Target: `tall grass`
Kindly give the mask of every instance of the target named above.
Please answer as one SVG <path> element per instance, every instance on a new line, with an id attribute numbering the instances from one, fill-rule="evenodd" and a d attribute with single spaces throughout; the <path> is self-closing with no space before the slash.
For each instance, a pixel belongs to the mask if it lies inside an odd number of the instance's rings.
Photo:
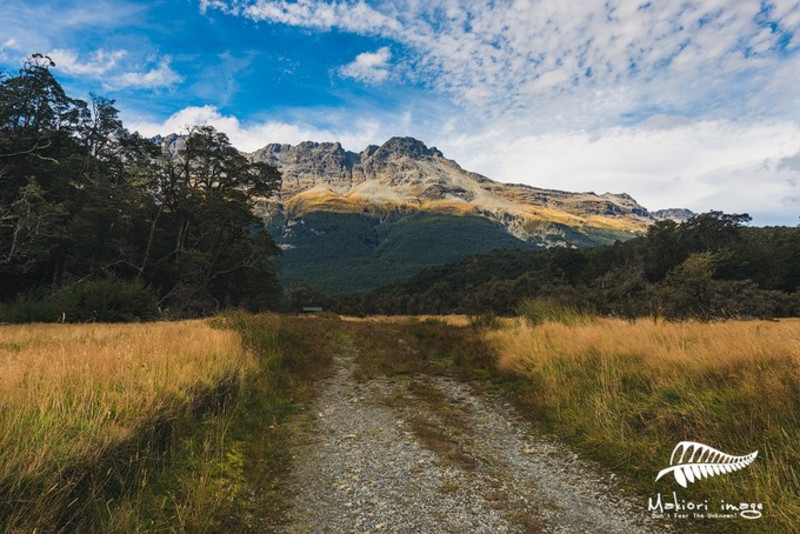
<path id="1" fill-rule="evenodd" d="M 568 325 L 572 325 L 581 322 L 586 322 L 590 320 L 590 316 L 582 313 L 573 307 L 559 303 L 551 299 L 531 298 L 522 300 L 517 309 L 518 315 L 526 320 L 529 325 L 538 325 L 547 322 L 556 322 Z"/>
<path id="2" fill-rule="evenodd" d="M 760 450 L 758 460 L 744 472 L 707 479 L 682 491 L 688 498 L 765 503 L 765 516 L 759 521 L 716 522 L 709 528 L 720 529 L 789 532 L 800 528 L 800 357 L 800 320 L 705 323 L 677 323 L 600 319 L 570 325 L 547 321 L 535 327 L 523 321 L 509 329 L 483 334 L 497 355 L 499 368 L 524 379 L 518 387 L 521 399 L 532 417 L 600 460 L 629 475 L 643 491 L 670 494 L 674 487 L 663 481 L 654 483 L 656 471 L 667 466 L 670 452 L 679 440 L 695 440 L 736 455 Z"/>
<path id="3" fill-rule="evenodd" d="M 146 485 L 152 461 L 169 449 L 176 438 L 172 431 L 176 421 L 193 414 L 218 408 L 241 384 L 242 378 L 255 370 L 259 364 L 251 352 L 243 350 L 239 336 L 233 331 L 213 328 L 205 322 L 188 321 L 176 323 L 109 325 L 33 325 L 0 327 L 0 518 L 0 530 L 63 529 L 85 529 L 97 507 L 119 498 L 134 487 Z"/>

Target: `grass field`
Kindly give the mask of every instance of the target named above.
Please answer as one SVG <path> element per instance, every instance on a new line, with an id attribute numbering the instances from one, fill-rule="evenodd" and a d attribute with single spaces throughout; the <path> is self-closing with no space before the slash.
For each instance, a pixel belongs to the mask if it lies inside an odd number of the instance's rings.
<path id="1" fill-rule="evenodd" d="M 147 532 L 151 531 L 208 532 L 240 528 L 258 514 L 271 520 L 279 514 L 281 501 L 270 489 L 273 479 L 286 468 L 285 437 L 277 428 L 280 419 L 313 390 L 313 384 L 326 373 L 330 359 L 325 347 L 331 340 L 323 322 L 288 321 L 276 316 L 231 315 L 207 321 L 112 325 L 32 325 L 0 326 L 0 531 Z M 249 499 L 249 483 L 263 489 L 258 499 Z"/>
<path id="2" fill-rule="evenodd" d="M 705 528 L 718 531 L 795 532 L 800 525 L 800 320 L 681 323 L 584 318 L 568 325 L 550 321 L 535 327 L 520 320 L 515 326 L 485 333 L 500 370 L 522 379 L 513 386 L 527 414 L 592 457 L 621 472 L 640 490 L 654 496 L 659 492 L 670 496 L 676 488 L 684 498 L 700 502 L 707 498 L 713 508 L 721 500 L 765 504 L 764 517 L 758 521 L 710 522 Z M 697 441 L 738 456 L 759 450 L 758 459 L 744 471 L 706 479 L 683 490 L 671 480 L 654 481 L 657 472 L 668 465 L 673 447 L 681 440 Z"/>
<path id="3" fill-rule="evenodd" d="M 80 524 L 80 520 L 101 494 L 108 499 L 120 498 L 132 484 L 146 484 L 146 456 L 159 454 L 170 446 L 172 422 L 191 412 L 210 409 L 240 384 L 244 376 L 255 371 L 257 363 L 252 353 L 244 351 L 238 335 L 230 330 L 216 329 L 201 321 L 173 323 L 110 325 L 37 325 L 0 327 L 0 467 L 0 523 L 6 530 L 34 528 L 38 525 L 63 526 Z"/>
<path id="4" fill-rule="evenodd" d="M 60 530 L 109 532 L 269 530 L 280 518 L 286 502 L 280 483 L 290 463 L 280 421 L 312 399 L 320 380 L 331 373 L 331 355 L 341 347 L 358 348 L 356 378 L 387 374 L 444 373 L 508 392 L 528 418 L 616 472 L 642 495 L 645 514 L 647 496 L 678 490 L 683 498 L 714 503 L 723 498 L 765 504 L 764 517 L 757 521 L 744 520 L 683 525 L 705 531 L 793 532 L 800 524 L 800 320 L 703 323 L 632 322 L 568 315 L 569 325 L 547 320 L 535 326 L 523 320 L 452 317 L 377 317 L 355 320 L 320 317 L 258 316 L 235 314 L 204 321 L 117 325 L 33 325 L 0 327 L 0 531 Z M 699 441 L 737 456 L 759 450 L 757 461 L 743 471 L 710 478 L 681 490 L 672 480 L 653 481 L 657 472 L 668 465 L 671 449 L 681 440 Z"/>

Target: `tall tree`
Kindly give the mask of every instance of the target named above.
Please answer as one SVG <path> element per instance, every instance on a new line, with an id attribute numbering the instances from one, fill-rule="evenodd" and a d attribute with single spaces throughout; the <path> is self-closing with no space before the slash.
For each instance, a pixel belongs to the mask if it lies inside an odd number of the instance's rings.
<path id="1" fill-rule="evenodd" d="M 66 219 L 79 184 L 78 164 L 82 152 L 76 141 L 76 134 L 88 116 L 85 102 L 68 97 L 49 69 L 55 64 L 46 56 L 34 54 L 16 75 L 4 77 L 0 83 L 0 210 L 4 215 L 4 224 L 0 225 L 0 242 L 11 244 L 0 267 L 19 290 L 46 283 L 58 283 L 63 277 L 64 257 L 70 239 L 67 234 L 56 230 Z"/>
<path id="2" fill-rule="evenodd" d="M 163 302 L 180 307 L 190 306 L 195 313 L 207 313 L 225 305 L 252 305 L 256 301 L 263 301 L 264 295 L 275 292 L 274 271 L 267 258 L 279 251 L 252 212 L 251 200 L 254 195 L 267 195 L 279 185 L 280 175 L 272 166 L 251 163 L 231 145 L 226 135 L 208 126 L 193 127 L 185 137 L 176 140 L 175 148 L 164 151 L 157 174 L 156 194 L 161 207 L 158 222 L 153 218 L 154 240 L 149 249 L 159 248 L 159 257 L 154 262 Z M 252 277 L 264 280 L 254 293 L 240 294 L 230 279 L 235 276 Z"/>

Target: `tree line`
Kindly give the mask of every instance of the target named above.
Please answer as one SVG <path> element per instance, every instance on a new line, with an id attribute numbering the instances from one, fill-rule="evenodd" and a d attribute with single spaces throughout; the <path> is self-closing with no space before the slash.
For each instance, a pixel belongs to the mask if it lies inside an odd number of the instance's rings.
<path id="1" fill-rule="evenodd" d="M 722 318 L 800 316 L 800 228 L 783 227 L 747 228 L 750 216 L 712 211 L 697 216 L 681 224 L 670 221 L 660 221 L 651 226 L 643 237 L 612 245 L 587 249 L 560 248 L 541 251 L 503 250 L 469 258 L 456 264 L 429 269 L 407 281 L 367 293 L 347 296 L 336 300 L 328 299 L 325 304 L 341 313 L 358 314 L 434 314 L 457 313 L 479 314 L 489 312 L 506 315 L 515 314 L 523 300 L 540 298 L 583 311 L 627 318 L 650 316 L 672 319 L 696 318 L 703 320 Z"/>
<path id="2" fill-rule="evenodd" d="M 270 195 L 280 184 L 280 173 L 268 164 L 251 162 L 232 147 L 226 135 L 206 126 L 191 128 L 170 147 L 130 132 L 123 125 L 114 101 L 94 94 L 89 102 L 68 96 L 53 75 L 51 59 L 35 53 L 16 74 L 0 74 L 0 308 L 0 321 L 30 321 L 143 320 L 165 315 L 186 316 L 206 315 L 227 307 L 265 309 L 274 305 L 280 290 L 271 257 L 280 252 L 251 209 L 253 195 Z"/>

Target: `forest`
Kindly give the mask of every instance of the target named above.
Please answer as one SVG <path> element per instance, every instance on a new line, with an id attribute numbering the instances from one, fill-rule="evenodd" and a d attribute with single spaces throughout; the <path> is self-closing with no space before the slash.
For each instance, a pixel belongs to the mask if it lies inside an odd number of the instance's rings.
<path id="1" fill-rule="evenodd" d="M 56 64 L 48 57 L 35 53 L 16 74 L 0 74 L 0 280 L 0 321 L 124 321 L 208 315 L 228 306 L 260 311 L 276 301 L 279 289 L 271 257 L 280 252 L 251 209 L 253 195 L 268 195 L 280 185 L 279 171 L 267 164 L 250 162 L 231 145 L 226 135 L 208 127 L 193 127 L 172 146 L 142 137 L 125 129 L 113 100 L 93 95 L 90 103 L 68 96 L 50 70 Z"/>
<path id="2" fill-rule="evenodd" d="M 555 248 L 544 251 L 500 250 L 468 258 L 456 264 L 428 269 L 407 281 L 369 292 L 333 300 L 318 296 L 325 304 L 343 313 L 358 314 L 479 314 L 489 312 L 504 315 L 516 314 L 523 302 L 532 299 L 546 300 L 584 312 L 627 318 L 652 316 L 670 319 L 768 318 L 800 315 L 800 228 L 782 227 L 748 228 L 749 215 L 710 211 L 680 224 L 668 220 L 657 222 L 649 228 L 645 236 L 607 246 L 583 249 Z"/>

